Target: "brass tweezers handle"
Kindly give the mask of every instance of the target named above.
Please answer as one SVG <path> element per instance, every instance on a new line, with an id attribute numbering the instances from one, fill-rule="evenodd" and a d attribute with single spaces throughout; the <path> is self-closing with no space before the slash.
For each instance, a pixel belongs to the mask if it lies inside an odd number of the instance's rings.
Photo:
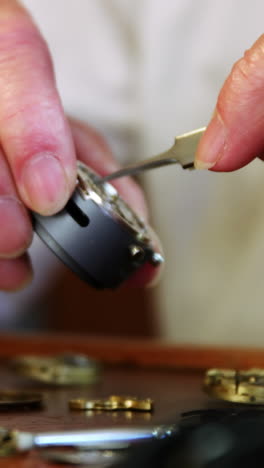
<path id="1" fill-rule="evenodd" d="M 131 176 L 143 171 L 152 169 L 172 164 L 180 164 L 183 169 L 194 169 L 194 158 L 198 144 L 205 130 L 205 127 L 203 127 L 176 137 L 174 144 L 170 149 L 156 156 L 130 165 L 124 168 L 114 172 L 98 180 L 99 183 L 102 183 L 125 176 Z"/>

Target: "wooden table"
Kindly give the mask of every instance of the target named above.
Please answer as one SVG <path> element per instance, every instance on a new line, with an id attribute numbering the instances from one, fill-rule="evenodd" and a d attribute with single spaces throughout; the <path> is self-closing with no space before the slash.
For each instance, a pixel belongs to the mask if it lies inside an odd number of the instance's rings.
<path id="1" fill-rule="evenodd" d="M 15 375 L 5 368 L 0 366 L 0 376 L 1 388 L 29 389 L 40 390 L 44 393 L 45 405 L 44 410 L 0 412 L 0 426 L 33 432 L 76 429 L 134 425 L 141 426 L 169 421 L 174 416 L 175 422 L 182 412 L 190 410 L 211 407 L 216 405 L 201 391 L 202 375 L 205 368 L 213 366 L 234 366 L 239 367 L 264 366 L 264 352 L 256 350 L 240 350 L 165 346 L 157 342 L 131 342 L 73 337 L 43 336 L 0 336 L 0 358 L 4 364 L 6 357 L 26 353 L 49 354 L 68 351 L 82 352 L 101 359 L 106 362 L 101 381 L 88 387 L 70 388 L 53 388 L 47 385 L 35 384 Z M 124 394 L 153 398 L 155 402 L 154 414 L 108 413 L 97 414 L 81 412 L 73 412 L 68 409 L 68 399 L 76 397 L 98 398 L 112 394 Z M 33 468 L 55 468 L 55 465 L 45 464 L 36 452 L 22 456 L 0 459 L 0 467 Z"/>

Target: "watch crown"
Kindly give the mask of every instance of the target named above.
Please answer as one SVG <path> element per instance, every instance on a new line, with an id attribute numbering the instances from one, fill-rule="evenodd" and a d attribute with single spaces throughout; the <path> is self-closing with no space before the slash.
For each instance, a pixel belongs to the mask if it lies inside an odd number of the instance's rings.
<path id="1" fill-rule="evenodd" d="M 152 257 L 151 255 L 151 259 L 150 261 L 153 266 L 158 266 L 163 263 L 164 263 L 164 258 L 161 254 L 157 252 L 153 252 Z"/>

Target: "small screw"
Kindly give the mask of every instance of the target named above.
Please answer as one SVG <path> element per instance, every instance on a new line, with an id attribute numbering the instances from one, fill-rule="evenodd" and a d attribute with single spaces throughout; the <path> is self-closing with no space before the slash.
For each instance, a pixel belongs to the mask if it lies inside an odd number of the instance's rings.
<path id="1" fill-rule="evenodd" d="M 131 245 L 129 248 L 130 256 L 132 257 L 133 261 L 138 262 L 136 263 L 142 262 L 145 256 L 145 254 L 144 249 L 137 245 Z"/>

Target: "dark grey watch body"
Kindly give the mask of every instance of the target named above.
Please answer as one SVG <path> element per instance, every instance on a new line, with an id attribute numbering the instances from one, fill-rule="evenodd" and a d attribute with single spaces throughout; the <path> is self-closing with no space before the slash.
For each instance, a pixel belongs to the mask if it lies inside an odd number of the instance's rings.
<path id="1" fill-rule="evenodd" d="M 108 183 L 100 184 L 96 182 L 100 178 L 85 165 L 79 163 L 78 170 L 78 179 L 76 188 L 70 200 L 63 210 L 52 216 L 42 216 L 33 212 L 34 229 L 39 236 L 56 255 L 82 279 L 97 288 L 114 288 L 118 286 L 146 263 L 156 266 L 163 260 L 160 254 L 153 249 L 147 227 L 128 205 L 123 201 L 114 187 Z"/>

